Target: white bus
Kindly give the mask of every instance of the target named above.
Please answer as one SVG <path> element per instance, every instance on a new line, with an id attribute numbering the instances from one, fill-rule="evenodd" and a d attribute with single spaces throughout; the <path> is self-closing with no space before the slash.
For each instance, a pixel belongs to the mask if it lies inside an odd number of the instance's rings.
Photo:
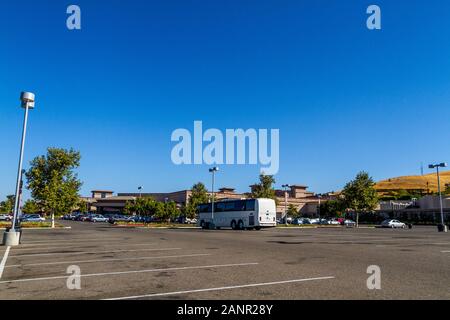
<path id="1" fill-rule="evenodd" d="M 227 200 L 221 200 L 214 203 L 214 217 L 212 220 L 212 203 L 204 204 L 198 206 L 199 216 L 198 222 L 201 227 L 205 229 L 210 228 L 212 222 L 216 229 L 225 228 L 231 228 L 235 230 L 253 229 L 260 230 L 261 228 L 276 227 L 276 205 L 274 199 L 268 199 L 261 198 L 257 199 Z"/>

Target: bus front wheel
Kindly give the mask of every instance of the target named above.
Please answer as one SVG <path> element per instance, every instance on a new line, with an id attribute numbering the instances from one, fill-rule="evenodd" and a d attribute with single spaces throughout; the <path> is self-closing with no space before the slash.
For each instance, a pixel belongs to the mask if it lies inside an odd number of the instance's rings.
<path id="1" fill-rule="evenodd" d="M 260 229 L 261 231 L 261 227 L 255 227 L 255 230 L 259 231 Z"/>
<path id="2" fill-rule="evenodd" d="M 237 226 L 236 221 L 234 220 L 232 220 L 231 225 L 232 230 L 236 230 Z"/>

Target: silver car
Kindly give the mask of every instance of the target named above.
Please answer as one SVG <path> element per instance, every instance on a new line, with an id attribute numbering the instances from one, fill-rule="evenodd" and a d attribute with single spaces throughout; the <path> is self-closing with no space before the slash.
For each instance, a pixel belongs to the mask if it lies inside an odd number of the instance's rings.
<path id="1" fill-rule="evenodd" d="M 399 221 L 400 220 L 390 219 L 386 219 L 388 220 L 384 220 L 381 224 L 382 227 L 387 228 L 406 228 L 406 224 Z"/>

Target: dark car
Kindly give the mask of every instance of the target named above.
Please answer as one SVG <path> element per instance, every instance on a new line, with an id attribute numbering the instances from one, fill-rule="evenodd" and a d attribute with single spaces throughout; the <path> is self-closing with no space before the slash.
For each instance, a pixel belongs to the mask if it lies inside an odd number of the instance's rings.
<path id="1" fill-rule="evenodd" d="M 132 217 L 120 215 L 113 215 L 115 216 L 111 216 L 108 220 L 109 223 L 113 224 L 117 222 L 128 222 L 132 221 L 131 218 Z"/>

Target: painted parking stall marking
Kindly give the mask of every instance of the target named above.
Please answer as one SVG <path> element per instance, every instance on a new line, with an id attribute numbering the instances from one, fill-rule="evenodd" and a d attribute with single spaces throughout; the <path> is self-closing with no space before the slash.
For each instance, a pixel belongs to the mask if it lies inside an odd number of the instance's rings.
<path id="1" fill-rule="evenodd" d="M 249 284 L 230 286 L 211 288 L 190 290 L 171 292 L 161 293 L 157 293 L 135 296 L 124 297 L 104 299 L 105 300 L 128 300 L 135 299 L 156 297 L 163 296 L 177 295 L 182 294 L 197 293 L 213 291 L 218 291 L 238 289 L 247 288 L 278 285 L 311 281 L 325 280 L 334 279 L 334 276 L 326 276 L 328 277 L 307 278 L 281 281 L 260 283 Z"/>
<path id="2" fill-rule="evenodd" d="M 143 273 L 156 272 L 179 271 L 202 269 L 225 268 L 231 267 L 252 266 L 260 264 L 255 262 L 251 262 L 249 263 L 223 264 L 221 265 L 209 265 L 195 266 L 183 267 L 163 268 L 140 270 L 127 271 L 111 272 L 103 273 L 85 274 L 81 274 L 80 277 L 89 277 L 112 276 L 117 276 L 122 275 Z M 21 282 L 44 281 L 61 279 L 65 279 L 70 276 L 55 276 L 53 277 L 43 277 L 39 278 L 19 279 L 3 281 L 0 281 L 0 284 L 16 283 Z"/>
<path id="3" fill-rule="evenodd" d="M 6 265 L 6 264 L 10 250 L 10 248 L 12 247 L 8 246 L 0 263 L 0 279 L 2 278 L 3 272 Z"/>
<path id="4" fill-rule="evenodd" d="M 180 258 L 195 257 L 200 257 L 209 256 L 212 254 L 189 254 L 185 255 L 181 255 L 161 256 L 143 257 L 123 258 L 100 259 L 90 260 L 68 261 L 47 262 L 41 263 L 24 264 L 20 264 L 5 266 L 5 268 L 22 267 L 42 266 L 47 265 L 81 264 L 88 263 L 108 262 L 129 261 L 143 260 L 160 259 Z"/>

